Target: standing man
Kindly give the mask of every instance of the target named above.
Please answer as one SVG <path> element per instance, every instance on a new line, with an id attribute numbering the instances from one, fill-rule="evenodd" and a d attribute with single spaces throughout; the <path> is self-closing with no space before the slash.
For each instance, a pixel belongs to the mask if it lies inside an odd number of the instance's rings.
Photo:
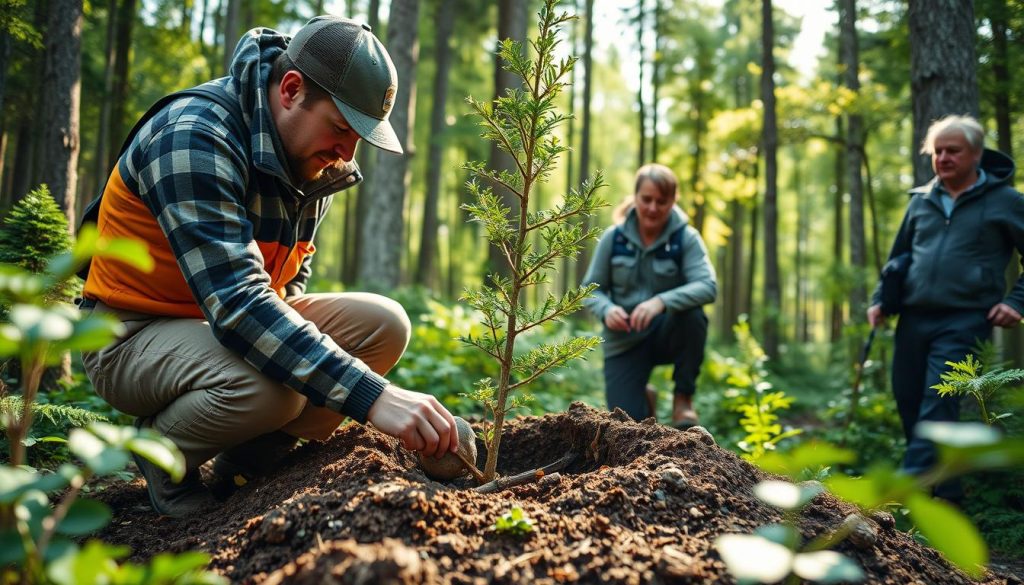
<path id="1" fill-rule="evenodd" d="M 199 479 L 198 466 L 214 457 L 215 486 L 228 489 L 238 479 L 269 472 L 299 438 L 325 439 L 347 416 L 399 438 L 405 447 L 437 458 L 459 446 L 453 417 L 434 397 L 394 387 L 383 376 L 403 354 L 412 328 L 401 305 L 371 293 L 305 294 L 316 232 L 335 194 L 362 180 L 353 158 L 358 140 L 395 153 L 403 150 L 388 120 L 399 82 L 387 50 L 364 24 L 331 16 L 314 17 L 292 38 L 266 28 L 250 30 L 236 46 L 229 76 L 199 86 L 214 97 L 186 93 L 161 102 L 146 114 L 111 173 L 99 206 L 97 225 L 102 236 L 144 240 L 157 267 L 147 275 L 114 260 L 94 259 L 83 293 L 82 309 L 111 314 L 123 321 L 128 333 L 111 346 L 82 356 L 87 372 L 100 395 L 117 409 L 138 417 L 138 425 L 154 428 L 175 443 L 185 456 L 187 476 L 179 485 L 147 461 L 137 458 L 155 512 L 182 517 L 213 503 L 211 492 Z"/>
<path id="2" fill-rule="evenodd" d="M 918 421 L 957 421 L 959 417 L 959 397 L 940 397 L 932 387 L 940 382 L 940 374 L 948 370 L 947 361 L 962 361 L 977 343 L 990 338 L 993 326 L 1014 327 L 1021 321 L 1024 304 L 1024 276 L 1006 293 L 1004 274 L 1014 249 L 1024 252 L 1024 197 L 1011 186 L 1015 165 L 1007 155 L 983 148 L 984 130 L 974 118 L 967 116 L 948 116 L 931 124 L 920 152 L 931 156 L 935 177 L 930 183 L 912 190 L 910 203 L 890 253 L 890 259 L 910 253 L 910 264 L 902 288 L 900 319 L 896 328 L 892 384 L 907 443 L 903 466 L 907 473 L 919 474 L 936 463 L 935 445 L 913 434 Z M 881 308 L 879 286 L 866 316 L 872 328 L 883 324 L 886 317 Z M 957 482 L 936 486 L 935 495 L 956 501 L 963 495 Z"/>

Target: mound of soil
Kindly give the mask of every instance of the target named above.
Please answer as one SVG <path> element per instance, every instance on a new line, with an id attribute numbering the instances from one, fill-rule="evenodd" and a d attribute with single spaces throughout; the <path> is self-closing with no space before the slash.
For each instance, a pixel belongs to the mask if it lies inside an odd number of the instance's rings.
<path id="1" fill-rule="evenodd" d="M 101 536 L 106 542 L 131 546 L 137 561 L 161 551 L 205 550 L 212 556 L 211 569 L 238 583 L 649 583 L 733 582 L 712 543 L 723 533 L 751 533 L 757 526 L 782 520 L 779 512 L 755 499 L 751 489 L 766 474 L 714 443 L 713 437 L 700 427 L 681 432 L 649 421 L 635 423 L 619 410 L 610 414 L 576 403 L 566 413 L 514 419 L 507 425 L 498 469 L 504 476 L 545 466 L 571 453 L 577 457 L 562 472 L 490 495 L 478 493 L 467 480 L 446 485 L 429 480 L 416 465 L 416 457 L 391 438 L 369 427 L 346 425 L 325 442 L 307 444 L 290 455 L 283 468 L 272 477 L 247 484 L 219 508 L 191 519 L 158 518 L 149 510 L 142 480 L 109 488 L 101 497 L 115 509 L 115 519 Z M 894 528 L 890 518 L 880 514 L 867 523 L 878 536 L 873 542 L 843 542 L 837 549 L 859 561 L 870 583 L 966 584 L 972 582 L 937 554 Z M 855 508 L 822 493 L 806 510 L 799 528 L 807 539 L 835 530 Z M 534 531 L 523 538 L 495 532 L 494 521 L 516 505 L 533 521 Z M 1022 584 L 1017 577 L 988 573 L 983 583 Z"/>

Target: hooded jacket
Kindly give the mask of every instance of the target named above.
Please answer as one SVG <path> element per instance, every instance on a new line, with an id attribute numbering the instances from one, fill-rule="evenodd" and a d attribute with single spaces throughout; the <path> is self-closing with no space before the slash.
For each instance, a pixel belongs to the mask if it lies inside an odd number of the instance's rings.
<path id="1" fill-rule="evenodd" d="M 1024 315 L 1024 276 L 1018 279 L 1007 295 L 1004 275 L 1014 249 L 1024 253 L 1024 197 L 1010 185 L 1016 168 L 1013 161 L 1002 152 L 985 149 L 978 167 L 984 171 L 985 180 L 958 196 L 948 220 L 942 207 L 940 185 L 937 179 L 910 191 L 911 199 L 890 253 L 890 259 L 910 251 L 911 261 L 903 287 L 902 305 L 908 308 L 933 309 L 989 309 L 1002 301 Z M 872 302 L 880 303 L 880 287 L 876 287 Z"/>
<path id="2" fill-rule="evenodd" d="M 657 296 L 664 302 L 667 312 L 680 312 L 714 302 L 717 294 L 716 274 L 698 230 L 689 225 L 685 212 L 675 208 L 660 236 L 649 246 L 644 246 L 639 233 L 635 209 L 631 209 L 620 227 L 630 254 L 612 254 L 617 226 L 609 227 L 600 238 L 582 284 L 598 284 L 597 288 L 585 302 L 587 309 L 603 323 L 606 313 L 617 304 L 629 313 L 640 303 Z M 651 328 L 638 332 L 610 331 L 605 324 L 603 329 L 605 358 L 625 352 L 637 344 L 650 332 Z M 673 232 L 683 231 L 681 267 L 678 260 L 657 253 L 668 245 Z"/>
<path id="3" fill-rule="evenodd" d="M 112 259 L 94 258 L 82 295 L 116 308 L 160 316 L 207 319 L 216 338 L 265 375 L 306 396 L 315 406 L 325 406 L 364 423 L 370 407 L 388 383 L 294 311 L 283 298 L 304 292 L 314 248 L 313 238 L 331 203 L 333 194 L 357 183 L 360 177 L 355 164 L 329 170 L 315 181 L 300 185 L 293 179 L 271 115 L 267 87 L 273 60 L 286 49 L 289 37 L 264 27 L 250 30 L 237 45 L 228 77 L 212 81 L 239 100 L 246 133 L 240 136 L 225 109 L 207 98 L 188 96 L 173 101 L 144 124 L 111 173 L 100 206 L 97 226 L 102 236 L 144 240 L 157 267 L 147 275 Z"/>

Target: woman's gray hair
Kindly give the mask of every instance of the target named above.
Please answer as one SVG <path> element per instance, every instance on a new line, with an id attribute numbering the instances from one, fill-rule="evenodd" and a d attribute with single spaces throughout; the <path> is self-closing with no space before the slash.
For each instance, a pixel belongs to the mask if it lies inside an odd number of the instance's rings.
<path id="1" fill-rule="evenodd" d="M 980 123 L 972 116 L 948 115 L 932 123 L 924 139 L 920 150 L 921 154 L 934 155 L 934 143 L 938 137 L 953 132 L 960 132 L 974 152 L 980 152 L 984 146 L 984 130 Z"/>

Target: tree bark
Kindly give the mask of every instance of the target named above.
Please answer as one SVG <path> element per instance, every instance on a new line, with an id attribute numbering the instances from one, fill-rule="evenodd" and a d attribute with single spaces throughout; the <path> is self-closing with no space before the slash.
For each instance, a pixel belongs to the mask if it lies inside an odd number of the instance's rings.
<path id="1" fill-rule="evenodd" d="M 363 254 L 362 227 L 365 223 L 373 202 L 373 193 L 370 180 L 366 179 L 358 188 L 355 194 L 351 196 L 356 198 L 354 214 L 346 214 L 346 233 L 344 237 L 348 240 L 346 259 L 343 272 L 343 281 L 347 283 L 354 283 L 360 271 L 360 260 Z M 357 150 L 356 160 L 363 173 L 364 177 L 373 177 L 374 149 L 365 144 Z M 379 15 L 380 9 L 379 0 L 370 0 L 368 8 L 368 16 L 367 23 L 378 38 L 382 34 Z"/>
<path id="2" fill-rule="evenodd" d="M 435 68 L 430 133 L 431 140 L 427 160 L 427 180 L 422 227 L 420 251 L 416 274 L 416 282 L 424 287 L 433 288 L 437 285 L 435 261 L 438 252 L 437 239 L 439 225 L 438 212 L 438 203 L 441 186 L 442 162 L 447 129 L 446 116 L 446 99 L 448 91 L 448 78 L 451 67 L 451 54 L 450 39 L 454 25 L 454 12 L 455 0 L 440 0 L 437 4 L 435 47 Z"/>
<path id="3" fill-rule="evenodd" d="M 834 185 L 833 245 L 833 273 L 838 280 L 842 268 L 845 264 L 844 252 L 845 236 L 844 206 L 845 178 L 846 174 L 845 157 L 846 152 L 844 147 L 837 146 L 835 150 Z M 830 339 L 833 344 L 841 341 L 845 317 L 845 309 L 844 295 L 835 294 L 831 300 L 831 316 Z M 836 136 L 844 136 L 844 127 L 842 117 L 836 116 Z"/>
<path id="4" fill-rule="evenodd" d="M 125 108 L 129 87 L 129 77 L 132 34 L 135 18 L 135 12 L 136 0 L 122 0 L 117 17 L 117 47 L 115 59 L 113 89 L 110 99 L 111 109 L 110 135 L 106 168 L 111 169 L 116 160 L 117 154 L 130 127 L 125 122 Z"/>
<path id="5" fill-rule="evenodd" d="M 643 37 L 645 25 L 645 15 L 646 11 L 645 0 L 638 0 L 638 11 L 636 23 L 637 29 L 638 65 L 638 79 L 637 102 L 639 119 L 638 120 L 638 133 L 639 137 L 638 150 L 638 168 L 648 162 L 646 150 L 646 113 L 644 97 L 644 74 L 645 61 Z"/>
<path id="6" fill-rule="evenodd" d="M 107 7 L 106 43 L 103 92 L 93 167 L 96 183 L 92 192 L 86 189 L 83 196 L 90 200 L 99 195 L 104 187 L 111 169 L 108 165 L 110 156 L 109 152 L 110 132 L 112 108 L 111 104 L 114 85 L 115 67 L 117 55 L 117 0 L 108 0 Z"/>
<path id="7" fill-rule="evenodd" d="M 77 184 L 77 166 L 79 151 L 79 109 L 81 85 L 81 41 L 83 6 L 81 0 L 52 0 L 47 27 L 41 98 L 42 113 L 38 160 L 46 163 L 39 166 L 40 182 L 48 184 L 52 195 L 67 217 L 71 231 L 75 224 L 75 204 Z"/>
<path id="8" fill-rule="evenodd" d="M 419 0 L 394 0 L 391 4 L 389 21 L 387 46 L 401 84 L 397 93 L 390 121 L 404 150 L 404 154 L 398 155 L 380 150 L 377 154 L 376 172 L 373 180 L 374 200 L 363 226 L 362 237 L 363 243 L 358 280 L 372 290 L 393 289 L 400 283 L 404 225 L 403 210 L 409 183 L 409 166 L 414 153 L 412 130 L 415 118 L 416 88 L 415 74 L 419 56 L 419 39 L 418 35 Z"/>
<path id="9" fill-rule="evenodd" d="M 765 158 L 764 237 L 765 253 L 764 298 L 763 343 L 766 354 L 773 358 L 778 356 L 779 342 L 779 314 L 781 303 L 781 294 L 779 282 L 777 236 L 778 215 L 777 202 L 777 155 L 778 139 L 774 76 L 775 68 L 773 52 L 774 42 L 774 34 L 772 0 L 762 0 L 762 63 L 761 90 L 764 113 L 763 141 Z"/>
<path id="10" fill-rule="evenodd" d="M 591 101 L 593 82 L 593 61 L 592 57 L 593 41 L 594 0 L 585 0 L 586 18 L 584 32 L 584 83 L 582 101 L 583 118 L 581 131 L 579 175 L 581 183 L 590 179 Z M 590 259 L 590 251 L 585 247 L 576 258 L 576 282 L 580 281 L 586 273 Z M 585 232 L 590 228 L 590 218 L 584 217 L 581 221 L 581 229 Z"/>
<path id="11" fill-rule="evenodd" d="M 909 3 L 908 16 L 911 57 L 911 90 L 913 117 L 913 142 L 912 147 L 915 184 L 923 184 L 933 176 L 930 159 L 917 153 L 931 123 L 944 116 L 952 114 L 967 114 L 977 117 L 979 112 L 979 97 L 976 68 L 975 43 L 975 26 L 972 0 L 915 0 Z"/>
<path id="12" fill-rule="evenodd" d="M 658 137 L 659 113 L 659 98 L 663 74 L 662 70 L 663 30 L 663 17 L 662 0 L 655 0 L 653 29 L 655 37 L 654 55 L 651 60 L 652 72 L 651 128 L 650 162 L 657 162 L 660 147 Z"/>
<path id="13" fill-rule="evenodd" d="M 499 42 L 505 39 L 511 39 L 522 42 L 526 38 L 528 14 L 528 3 L 517 0 L 501 0 L 498 5 L 498 36 Z M 501 59 L 496 56 L 494 74 L 494 96 L 497 98 L 505 95 L 507 89 L 517 87 L 523 82 L 516 74 L 506 71 L 502 66 Z M 503 170 L 514 171 L 515 164 L 510 154 L 500 150 L 497 144 L 491 142 L 488 168 L 497 171 Z M 500 250 L 495 245 L 490 245 L 487 272 L 507 276 L 511 274 L 508 264 Z M 501 197 L 503 205 L 511 208 L 513 217 L 518 214 L 519 200 L 512 192 L 495 185 L 493 191 Z"/>
<path id="14" fill-rule="evenodd" d="M 849 182 L 850 261 L 856 273 L 850 295 L 851 317 L 859 322 L 864 320 L 867 298 L 865 283 L 866 251 L 864 220 L 864 188 L 862 170 L 863 163 L 862 152 L 864 141 L 864 122 L 862 116 L 855 110 L 847 115 L 846 153 L 846 163 Z M 839 0 L 840 22 L 840 51 L 844 85 L 856 95 L 860 89 L 859 74 L 859 51 L 856 24 L 857 13 L 856 0 Z"/>
<path id="15" fill-rule="evenodd" d="M 227 0 L 227 9 L 222 28 L 224 32 L 223 45 L 222 74 L 226 75 L 230 70 L 230 65 L 234 50 L 241 34 L 241 2 L 244 0 Z"/>

